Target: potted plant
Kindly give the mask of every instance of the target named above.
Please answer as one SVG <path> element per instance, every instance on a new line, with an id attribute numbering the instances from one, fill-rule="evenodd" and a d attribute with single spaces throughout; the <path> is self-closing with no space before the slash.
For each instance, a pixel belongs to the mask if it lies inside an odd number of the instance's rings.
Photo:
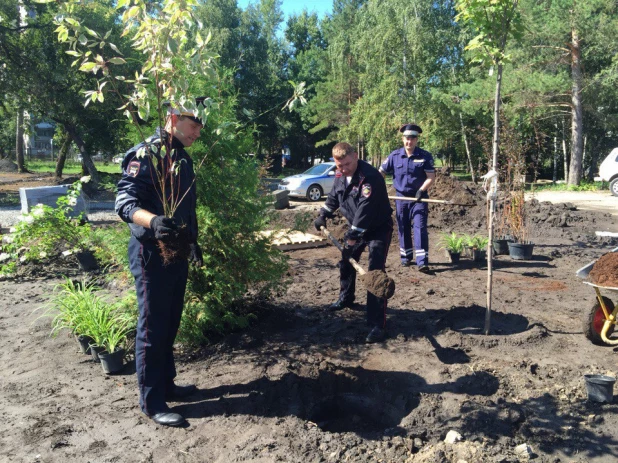
<path id="1" fill-rule="evenodd" d="M 469 241 L 469 245 L 471 249 L 472 253 L 472 258 L 474 262 L 485 262 L 487 257 L 486 258 L 487 247 L 489 240 L 488 238 L 480 235 L 476 235 L 471 237 Z"/>
<path id="2" fill-rule="evenodd" d="M 94 359 L 101 362 L 104 371 L 108 374 L 118 372 L 123 368 L 125 351 L 121 347 L 130 332 L 135 329 L 135 318 L 118 304 L 112 304 L 97 296 L 90 305 L 85 326 L 85 332 L 94 340 L 90 350 Z"/>
<path id="3" fill-rule="evenodd" d="M 101 335 L 101 344 L 104 349 L 99 355 L 102 367 L 106 374 L 113 374 L 123 369 L 124 363 L 125 350 L 121 347 L 127 338 L 128 334 L 134 330 L 135 326 L 135 321 L 130 314 L 121 310 L 118 306 L 114 306 L 107 314 L 106 324 L 102 326 Z"/>
<path id="4" fill-rule="evenodd" d="M 518 189 L 511 192 L 511 196 L 510 201 L 505 204 L 505 210 L 508 215 L 509 227 L 514 240 L 508 243 L 509 254 L 512 259 L 519 260 L 528 260 L 532 258 L 534 243 L 528 240 L 527 231 L 527 223 L 524 204 L 525 204 L 524 193 L 523 189 Z"/>
<path id="5" fill-rule="evenodd" d="M 450 233 L 442 233 L 439 243 L 440 246 L 439 249 L 445 249 L 452 263 L 458 263 L 460 259 L 464 246 L 464 238 L 458 235 L 454 232 Z"/>
<path id="6" fill-rule="evenodd" d="M 46 310 L 42 316 L 48 316 L 53 317 L 51 324 L 52 326 L 51 335 L 54 336 L 63 329 L 68 329 L 73 333 L 80 346 L 81 351 L 86 354 L 91 354 L 90 346 L 94 342 L 92 338 L 86 334 L 86 328 L 84 325 L 84 294 L 88 294 L 92 289 L 93 285 L 86 282 L 75 283 L 66 277 L 65 282 L 56 286 L 53 291 L 53 294 Z"/>
<path id="7" fill-rule="evenodd" d="M 505 232 L 508 230 L 508 225 L 506 222 L 506 215 L 504 214 L 504 210 L 501 211 L 503 212 L 499 214 L 499 219 L 498 223 L 496 227 L 496 234 L 494 235 L 498 238 L 494 238 L 492 243 L 493 251 L 495 255 L 509 255 L 508 243 L 514 241 L 513 237 L 509 234 Z"/>

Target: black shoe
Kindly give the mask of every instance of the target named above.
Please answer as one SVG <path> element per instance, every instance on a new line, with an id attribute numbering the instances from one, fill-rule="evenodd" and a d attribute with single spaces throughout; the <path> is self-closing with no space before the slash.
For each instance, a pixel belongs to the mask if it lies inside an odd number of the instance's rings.
<path id="1" fill-rule="evenodd" d="M 430 274 L 431 272 L 431 271 L 428 265 L 422 265 L 418 267 L 418 271 L 425 274 Z"/>
<path id="2" fill-rule="evenodd" d="M 174 385 L 172 390 L 166 392 L 166 400 L 170 400 L 181 399 L 185 398 L 189 396 L 197 391 L 197 387 L 194 385 L 190 385 L 184 386 Z"/>
<path id="3" fill-rule="evenodd" d="M 373 343 L 380 342 L 384 340 L 386 336 L 386 333 L 384 329 L 379 327 L 380 326 L 375 326 L 367 336 L 365 341 L 368 343 Z"/>
<path id="4" fill-rule="evenodd" d="M 337 300 L 337 301 L 328 307 L 328 311 L 338 311 L 343 309 L 347 307 L 352 307 L 354 303 L 347 303 L 341 300 Z"/>
<path id="5" fill-rule="evenodd" d="M 160 412 L 162 413 L 157 413 L 151 416 L 152 420 L 156 423 L 163 426 L 170 426 L 175 427 L 183 425 L 186 422 L 183 416 L 177 413 L 169 412 Z"/>

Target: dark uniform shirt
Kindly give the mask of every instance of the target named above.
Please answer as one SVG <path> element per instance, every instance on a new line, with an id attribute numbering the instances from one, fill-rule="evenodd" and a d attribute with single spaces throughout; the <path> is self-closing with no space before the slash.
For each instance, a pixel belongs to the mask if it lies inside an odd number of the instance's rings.
<path id="1" fill-rule="evenodd" d="M 406 156 L 405 148 L 400 148 L 392 152 L 380 167 L 380 171 L 389 174 L 393 173 L 393 185 L 398 195 L 410 197 L 415 195 L 417 191 L 422 185 L 427 178 L 427 173 L 432 173 L 435 171 L 433 158 L 431 154 L 417 146 L 410 157 Z"/>
<path id="2" fill-rule="evenodd" d="M 177 223 L 186 225 L 190 244 L 197 240 L 196 197 L 196 187 L 194 179 L 193 161 L 185 151 L 183 146 L 177 139 L 173 139 L 171 156 L 165 156 L 165 147 L 161 151 L 157 159 L 157 147 L 161 146 L 161 132 L 165 137 L 169 136 L 166 132 L 158 130 L 156 134 L 143 142 L 130 149 L 125 155 L 122 165 L 122 177 L 118 185 L 118 193 L 116 198 L 115 209 L 122 220 L 128 223 L 132 233 L 138 240 L 154 239 L 154 234 L 152 230 L 133 223 L 133 215 L 137 210 L 144 209 L 156 215 L 164 215 L 161 187 L 159 180 L 160 175 L 164 175 L 165 181 L 165 191 L 169 202 L 179 203 L 174 215 Z M 152 145 L 150 150 L 146 148 L 144 156 L 138 157 L 138 150 L 147 145 Z M 160 173 L 159 177 L 155 169 Z"/>
<path id="3" fill-rule="evenodd" d="M 351 229 L 363 234 L 366 230 L 373 230 L 390 221 L 392 213 L 384 179 L 376 169 L 365 161 L 359 160 L 357 169 L 349 183 L 346 187 L 346 177 L 341 176 L 338 172 L 332 189 L 328 196 L 322 209 L 327 216 L 331 216 L 338 209 L 351 225 Z"/>

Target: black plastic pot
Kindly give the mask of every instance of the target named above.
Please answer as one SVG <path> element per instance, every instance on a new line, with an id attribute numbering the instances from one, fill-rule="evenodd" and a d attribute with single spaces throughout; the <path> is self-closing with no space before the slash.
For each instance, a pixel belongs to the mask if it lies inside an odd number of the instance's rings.
<path id="1" fill-rule="evenodd" d="M 508 243 L 511 241 L 507 239 L 496 239 L 494 240 L 493 241 L 493 248 L 495 255 L 508 255 L 509 253 Z"/>
<path id="2" fill-rule="evenodd" d="M 509 242 L 508 244 L 510 257 L 515 260 L 529 260 L 532 258 L 534 243 L 521 243 Z"/>
<path id="3" fill-rule="evenodd" d="M 472 252 L 472 257 L 474 262 L 485 262 L 487 258 L 486 256 L 486 252 L 488 252 L 484 249 L 473 249 Z"/>
<path id="4" fill-rule="evenodd" d="M 100 358 L 99 354 L 105 350 L 104 347 L 91 345 L 90 347 L 90 351 L 94 361 L 99 363 L 100 359 Z"/>
<path id="5" fill-rule="evenodd" d="M 118 349 L 112 353 L 104 352 L 99 353 L 99 356 L 101 363 L 103 369 L 106 374 L 111 374 L 116 373 L 120 371 L 124 368 L 124 359 L 125 353 L 124 349 Z"/>
<path id="6" fill-rule="evenodd" d="M 92 251 L 82 251 L 75 254 L 78 261 L 79 267 L 84 271 L 91 271 L 99 269 L 98 263 Z"/>
<path id="7" fill-rule="evenodd" d="M 81 349 L 82 353 L 89 355 L 91 355 L 91 350 L 90 346 L 93 342 L 93 339 L 91 337 L 82 335 L 75 335 L 75 337 L 79 344 Z"/>
<path id="8" fill-rule="evenodd" d="M 448 253 L 451 263 L 453 263 L 455 264 L 459 262 L 460 261 L 461 253 L 459 253 L 448 251 Z"/>

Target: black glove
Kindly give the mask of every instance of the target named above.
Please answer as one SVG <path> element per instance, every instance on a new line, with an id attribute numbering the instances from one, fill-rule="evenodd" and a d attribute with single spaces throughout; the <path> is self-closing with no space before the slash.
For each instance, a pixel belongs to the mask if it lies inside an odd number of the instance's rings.
<path id="1" fill-rule="evenodd" d="M 363 233 L 358 230 L 354 229 L 349 229 L 344 235 L 344 242 L 345 242 L 349 241 L 347 240 L 358 241 L 362 239 L 362 234 Z"/>
<path id="2" fill-rule="evenodd" d="M 326 218 L 324 215 L 320 215 L 315 219 L 314 224 L 314 225 L 317 231 L 321 231 L 321 227 L 327 228 L 326 227 L 327 223 L 326 222 Z"/>
<path id="3" fill-rule="evenodd" d="M 177 225 L 174 219 L 166 217 L 162 215 L 159 215 L 152 218 L 150 222 L 150 227 L 153 231 L 156 239 L 163 241 L 170 241 L 177 237 Z"/>
<path id="4" fill-rule="evenodd" d="M 200 247 L 197 243 L 192 243 L 188 246 L 190 246 L 190 251 L 189 262 L 193 264 L 198 267 L 198 268 L 203 266 L 203 256 L 202 251 Z"/>
<path id="5" fill-rule="evenodd" d="M 419 188 L 416 193 L 415 197 L 417 201 L 421 199 L 422 199 L 423 192 L 424 191 Z"/>

